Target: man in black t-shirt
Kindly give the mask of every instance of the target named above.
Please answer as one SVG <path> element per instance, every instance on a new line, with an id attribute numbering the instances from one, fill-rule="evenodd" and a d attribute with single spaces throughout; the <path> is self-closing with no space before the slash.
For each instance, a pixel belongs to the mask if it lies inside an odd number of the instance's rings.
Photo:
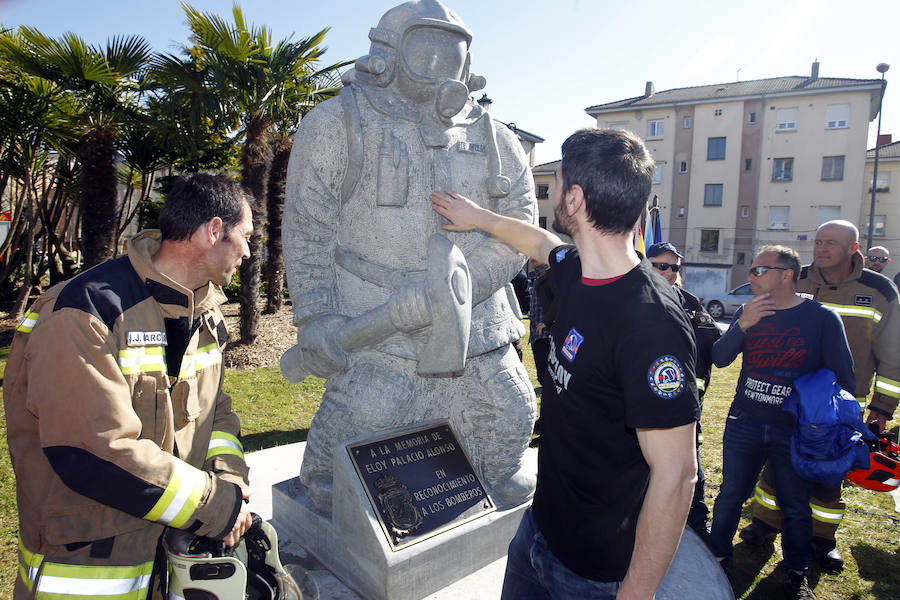
<path id="1" fill-rule="evenodd" d="M 526 512 L 509 550 L 503 598 L 571 597 L 583 598 L 652 597 L 667 570 L 682 534 L 696 478 L 695 427 L 699 414 L 694 368 L 696 349 L 690 325 L 674 291 L 633 248 L 632 231 L 645 206 L 655 167 L 642 141 L 630 132 L 587 129 L 574 133 L 562 146 L 562 159 L 552 193 L 556 230 L 574 238 L 575 246 L 567 246 L 551 232 L 495 214 L 450 191 L 431 194 L 432 208 L 452 222 L 443 228 L 452 231 L 483 230 L 527 255 L 548 263 L 557 288 L 557 318 L 551 338 L 549 399 L 544 405 L 537 485 L 532 508 Z"/>

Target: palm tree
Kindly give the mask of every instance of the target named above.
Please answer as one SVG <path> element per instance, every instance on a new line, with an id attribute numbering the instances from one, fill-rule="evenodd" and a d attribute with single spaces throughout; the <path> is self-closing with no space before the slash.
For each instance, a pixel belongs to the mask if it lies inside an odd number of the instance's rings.
<path id="1" fill-rule="evenodd" d="M 64 156 L 71 154 L 77 131 L 75 127 L 77 110 L 70 93 L 54 82 L 24 72 L 8 57 L 23 52 L 24 36 L 6 30 L 0 36 L 0 196 L 6 192 L 10 183 L 9 194 L 12 220 L 10 232 L 0 247 L 3 264 L 0 286 L 5 295 L 11 291 L 20 276 L 22 281 L 12 312 L 16 316 L 22 313 L 32 288 L 32 281 L 39 281 L 43 269 L 50 268 L 54 280 L 55 253 L 61 251 L 56 231 L 61 220 L 71 214 L 68 187 L 60 184 L 60 165 L 65 162 Z M 46 268 L 34 255 L 48 258 Z"/>
<path id="2" fill-rule="evenodd" d="M 291 90 L 303 87 L 314 72 L 312 68 L 325 51 L 321 44 L 328 29 L 324 29 L 312 36 L 296 42 L 283 40 L 273 45 L 269 28 L 248 25 L 239 6 L 235 4 L 232 9 L 233 23 L 228 23 L 214 14 L 200 12 L 182 2 L 191 32 L 191 47 L 185 50 L 189 56 L 196 57 L 198 69 L 206 73 L 209 87 L 219 101 L 218 116 L 244 138 L 240 161 L 242 181 L 251 195 L 254 233 L 250 241 L 251 258 L 243 263 L 240 270 L 241 337 L 242 343 L 252 343 L 257 335 L 259 312 L 257 305 L 268 171 L 272 155 L 270 136 L 274 121 L 290 110 L 290 103 L 295 97 Z M 335 70 L 347 63 L 341 63 L 327 68 Z"/>
<path id="3" fill-rule="evenodd" d="M 125 190 L 116 215 L 116 240 L 120 239 L 138 213 L 142 205 L 150 200 L 157 171 L 165 166 L 166 151 L 156 131 L 147 123 L 140 122 L 128 127 L 121 136 L 118 146 L 124 163 L 119 171 L 119 182 L 124 186 Z"/>
<path id="4" fill-rule="evenodd" d="M 105 49 L 89 46 L 74 33 L 67 33 L 57 39 L 49 38 L 35 29 L 23 26 L 19 31 L 21 44 L 5 44 L 4 52 L 9 60 L 24 72 L 51 82 L 70 92 L 77 102 L 81 119 L 81 132 L 76 154 L 81 165 L 79 185 L 81 194 L 81 237 L 85 268 L 94 265 L 113 255 L 116 239 L 117 177 L 117 153 L 115 144 L 122 124 L 139 115 L 137 78 L 148 63 L 151 54 L 148 43 L 139 36 L 115 37 L 108 42 Z"/>
<path id="5" fill-rule="evenodd" d="M 266 290 L 266 307 L 263 312 L 269 314 L 278 312 L 282 307 L 284 271 L 281 224 L 283 212 L 288 164 L 293 143 L 290 135 L 275 132 L 272 140 L 273 154 L 267 189 L 267 216 L 268 220 L 267 237 L 267 260 L 265 268 Z"/>

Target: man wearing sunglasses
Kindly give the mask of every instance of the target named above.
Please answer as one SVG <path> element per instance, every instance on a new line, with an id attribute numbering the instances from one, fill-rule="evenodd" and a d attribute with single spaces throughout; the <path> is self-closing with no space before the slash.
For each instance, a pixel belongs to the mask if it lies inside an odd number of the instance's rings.
<path id="1" fill-rule="evenodd" d="M 710 544 L 713 554 L 727 566 L 732 556 L 732 540 L 740 519 L 741 511 L 764 464 L 768 467 L 783 514 L 782 547 L 786 572 L 785 589 L 787 598 L 815 599 L 806 580 L 807 558 L 812 538 L 812 520 L 810 512 L 810 484 L 796 474 L 791 464 L 790 447 L 794 423 L 792 415 L 781 410 L 783 401 L 792 393 L 793 383 L 800 376 L 825 368 L 834 372 L 840 385 L 846 389 L 854 389 L 853 363 L 841 320 L 835 312 L 795 293 L 800 271 L 799 256 L 786 246 L 764 246 L 752 263 L 749 279 L 755 297 L 736 311 L 730 328 L 713 347 L 713 363 L 720 368 L 728 366 L 742 353 L 742 365 L 733 403 L 730 408 L 723 438 L 723 472 L 721 489 L 715 502 Z"/>
<path id="2" fill-rule="evenodd" d="M 865 257 L 865 268 L 869 269 L 878 273 L 882 273 L 887 264 L 891 262 L 889 256 L 889 252 L 884 246 L 877 246 L 870 248 Z"/>
<path id="3" fill-rule="evenodd" d="M 875 423 L 881 432 L 893 414 L 900 397 L 900 311 L 896 289 L 886 277 L 864 267 L 864 258 L 859 249 L 859 232 L 855 225 L 847 221 L 836 220 L 823 223 L 816 232 L 813 264 L 803 267 L 797 287 L 798 291 L 835 310 L 842 319 L 853 358 L 856 388 L 848 388 L 864 408 L 874 377 L 874 393 L 869 401 L 867 423 Z M 813 553 L 822 567 L 832 572 L 843 570 L 844 560 L 836 546 L 835 534 L 845 514 L 846 504 L 842 501 L 840 488 L 827 489 L 816 485 L 812 491 L 811 509 L 813 514 Z M 739 535 L 751 545 L 765 545 L 779 530 L 781 518 L 778 500 L 764 472 L 756 490 L 752 522 Z M 873 247 L 875 257 L 881 254 Z"/>
<path id="4" fill-rule="evenodd" d="M 697 344 L 697 354 L 695 370 L 701 410 L 704 395 L 710 381 L 712 362 L 712 346 L 721 337 L 721 333 L 715 321 L 704 308 L 699 298 L 684 289 L 678 284 L 682 255 L 673 244 L 666 242 L 651 245 L 647 250 L 646 255 L 655 271 L 663 277 L 673 287 L 692 326 Z M 706 541 L 709 534 L 708 524 L 709 510 L 704 500 L 705 494 L 705 475 L 700 463 L 699 448 L 703 441 L 701 424 L 698 420 L 697 429 L 697 445 L 698 477 L 691 506 L 686 523 Z"/>

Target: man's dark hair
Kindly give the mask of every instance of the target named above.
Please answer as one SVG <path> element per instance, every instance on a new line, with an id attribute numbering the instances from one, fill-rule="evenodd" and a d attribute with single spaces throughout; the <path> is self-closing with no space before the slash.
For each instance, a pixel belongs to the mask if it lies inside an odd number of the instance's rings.
<path id="1" fill-rule="evenodd" d="M 222 218 L 226 235 L 241 220 L 245 203 L 249 204 L 249 197 L 241 184 L 222 174 L 188 173 L 180 176 L 167 196 L 158 219 L 163 241 L 182 241 L 188 239 L 196 229 L 214 217 Z"/>
<path id="2" fill-rule="evenodd" d="M 644 209 L 650 192 L 654 173 L 654 162 L 642 141 L 630 131 L 587 128 L 576 132 L 563 143 L 561 168 L 564 192 L 577 184 L 583 189 L 586 204 L 587 214 L 596 229 L 609 233 L 623 233 L 631 230 Z"/>
<path id="3" fill-rule="evenodd" d="M 757 256 L 766 253 L 772 253 L 776 255 L 776 261 L 779 266 L 793 270 L 793 281 L 798 282 L 801 268 L 799 254 L 790 247 L 782 245 L 765 245 L 759 249 Z"/>

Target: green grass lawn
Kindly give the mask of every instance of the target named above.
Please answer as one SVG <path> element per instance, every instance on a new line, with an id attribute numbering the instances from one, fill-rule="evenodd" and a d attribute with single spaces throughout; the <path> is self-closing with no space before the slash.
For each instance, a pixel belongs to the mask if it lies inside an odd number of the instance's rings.
<path id="1" fill-rule="evenodd" d="M 811 562 L 810 580 L 820 600 L 886 600 L 900 598 L 900 555 L 898 549 L 900 514 L 896 513 L 891 495 L 847 487 L 843 497 L 849 508 L 839 535 L 839 546 L 847 562 L 846 569 L 839 575 L 824 574 Z M 248 451 L 305 440 L 311 419 L 318 405 L 324 388 L 322 379 L 310 378 L 300 384 L 289 384 L 281 377 L 277 366 L 247 370 L 228 370 L 224 388 L 233 396 L 235 409 L 241 417 L 245 447 Z M 701 449 L 701 459 L 706 472 L 708 505 L 712 506 L 721 478 L 721 439 L 725 419 L 739 371 L 739 361 L 729 368 L 714 371 L 711 388 L 706 396 L 702 421 L 706 442 Z M 0 598 L 10 598 L 17 566 L 16 547 L 17 523 L 13 477 L 7 447 L 5 418 L 0 417 L 0 582 Z M 777 546 L 768 551 L 752 549 L 739 542 L 735 550 L 735 566 L 732 580 L 737 598 L 763 600 L 781 597 L 780 575 L 775 568 L 781 557 Z M 525 364 L 534 383 L 534 369 L 529 346 L 525 343 Z M 0 348 L 0 378 L 5 367 L 8 348 Z M 750 512 L 748 502 L 741 525 L 746 525 Z"/>

